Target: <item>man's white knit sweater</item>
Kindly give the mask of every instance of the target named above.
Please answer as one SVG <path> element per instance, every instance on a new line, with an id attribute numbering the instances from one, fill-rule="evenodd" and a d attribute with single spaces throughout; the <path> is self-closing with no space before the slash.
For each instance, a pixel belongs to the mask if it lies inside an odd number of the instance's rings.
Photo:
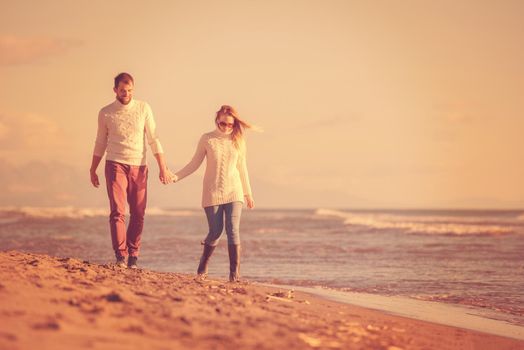
<path id="1" fill-rule="evenodd" d="M 230 134 L 224 133 L 217 129 L 216 130 L 205 134 L 200 138 L 196 151 L 192 159 L 186 166 L 176 173 L 175 181 L 178 181 L 191 174 L 198 169 L 205 157 L 207 160 L 205 173 L 203 181 L 202 206 L 205 207 L 223 204 L 237 201 L 244 202 L 244 195 L 251 195 L 251 190 L 246 163 L 246 150 L 245 143 L 241 141 L 241 145 L 238 150 L 234 145 Z"/>
<path id="2" fill-rule="evenodd" d="M 145 102 L 132 99 L 126 106 L 117 100 L 101 109 L 98 118 L 98 129 L 93 154 L 102 157 L 107 149 L 107 154 L 106 159 L 129 165 L 146 165 L 146 149 L 145 145 L 146 139 L 152 150 L 153 154 L 163 153 L 162 147 L 156 134 L 156 126 L 150 106 Z"/>

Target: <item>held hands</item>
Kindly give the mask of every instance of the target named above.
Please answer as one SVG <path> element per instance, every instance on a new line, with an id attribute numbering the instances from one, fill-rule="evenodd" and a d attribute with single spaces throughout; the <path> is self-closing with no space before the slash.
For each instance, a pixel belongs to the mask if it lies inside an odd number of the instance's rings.
<path id="1" fill-rule="evenodd" d="M 255 206 L 254 200 L 253 200 L 252 196 L 248 195 L 245 195 L 245 198 L 247 206 L 249 209 L 253 209 Z"/>
<path id="2" fill-rule="evenodd" d="M 176 181 L 177 178 L 168 168 L 161 170 L 159 176 L 160 181 L 164 184 L 168 184 Z M 97 188 L 100 186 L 99 180 L 98 176 L 95 171 L 90 171 L 90 179 L 93 186 Z"/>
<path id="3" fill-rule="evenodd" d="M 162 184 L 166 185 L 176 181 L 176 177 L 169 169 L 165 168 L 160 170 L 159 178 Z"/>

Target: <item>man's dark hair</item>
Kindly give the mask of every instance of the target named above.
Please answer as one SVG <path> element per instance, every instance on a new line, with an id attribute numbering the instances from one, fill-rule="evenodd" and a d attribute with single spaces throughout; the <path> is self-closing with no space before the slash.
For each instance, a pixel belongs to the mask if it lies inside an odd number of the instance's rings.
<path id="1" fill-rule="evenodd" d="M 120 82 L 122 82 L 126 84 L 134 84 L 134 80 L 132 76 L 129 73 L 123 72 L 119 74 L 114 78 L 114 87 L 117 88 Z"/>

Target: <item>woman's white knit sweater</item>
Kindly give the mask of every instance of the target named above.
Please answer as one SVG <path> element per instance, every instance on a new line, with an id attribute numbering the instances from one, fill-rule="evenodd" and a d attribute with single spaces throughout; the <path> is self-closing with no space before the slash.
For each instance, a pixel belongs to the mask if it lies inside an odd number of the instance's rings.
<path id="1" fill-rule="evenodd" d="M 196 151 L 192 159 L 188 164 L 175 174 L 176 176 L 175 181 L 178 181 L 191 174 L 198 169 L 205 158 L 207 159 L 205 173 L 203 181 L 202 206 L 205 207 L 223 204 L 237 201 L 244 202 L 244 195 L 251 195 L 251 190 L 246 163 L 246 146 L 242 141 L 239 149 L 235 148 L 230 134 L 224 133 L 217 129 L 216 130 L 205 134 L 200 138 Z"/>

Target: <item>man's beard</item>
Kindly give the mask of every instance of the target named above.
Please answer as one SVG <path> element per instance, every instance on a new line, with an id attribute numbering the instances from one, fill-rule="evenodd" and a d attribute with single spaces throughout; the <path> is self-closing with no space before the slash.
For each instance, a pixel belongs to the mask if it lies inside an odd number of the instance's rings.
<path id="1" fill-rule="evenodd" d="M 131 97 L 124 97 L 126 98 L 117 97 L 117 99 L 118 99 L 120 103 L 124 104 L 124 105 L 129 103 L 131 101 Z"/>

